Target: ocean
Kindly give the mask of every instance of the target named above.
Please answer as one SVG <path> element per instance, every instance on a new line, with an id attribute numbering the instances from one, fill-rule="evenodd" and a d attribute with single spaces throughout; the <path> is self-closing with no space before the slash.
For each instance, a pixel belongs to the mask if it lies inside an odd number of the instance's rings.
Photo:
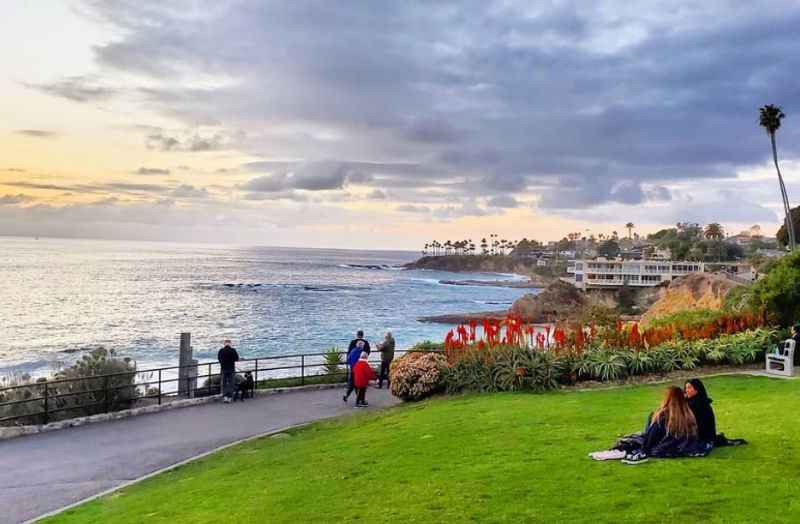
<path id="1" fill-rule="evenodd" d="M 493 287 L 439 285 L 441 279 L 505 280 L 514 276 L 401 269 L 401 265 L 418 258 L 413 252 L 226 246 L 144 242 L 0 237 L 0 317 L 3 326 L 0 342 L 0 375 L 15 372 L 44 375 L 79 358 L 85 350 L 102 346 L 136 360 L 139 369 L 177 365 L 179 332 L 191 332 L 195 355 L 201 362 L 214 360 L 223 339 L 230 338 L 244 358 L 325 351 L 334 346 L 345 348 L 357 329 L 364 329 L 367 339 L 378 342 L 387 329 L 393 332 L 400 349 L 424 340 L 442 341 L 450 326 L 417 322 L 419 316 L 504 309 L 528 290 Z"/>

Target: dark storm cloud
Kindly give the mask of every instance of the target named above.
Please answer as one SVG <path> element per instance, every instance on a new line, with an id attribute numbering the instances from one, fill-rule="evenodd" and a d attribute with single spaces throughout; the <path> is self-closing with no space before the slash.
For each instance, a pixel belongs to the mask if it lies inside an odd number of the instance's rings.
<path id="1" fill-rule="evenodd" d="M 20 193 L 15 195 L 9 194 L 4 195 L 0 195 L 0 205 L 14 205 L 27 202 L 33 200 L 33 197 Z"/>
<path id="2" fill-rule="evenodd" d="M 148 149 L 164 151 L 174 151 L 197 152 L 212 151 L 222 149 L 227 141 L 225 136 L 220 133 L 216 133 L 209 136 L 202 136 L 199 134 L 178 134 L 170 133 L 159 129 L 155 129 L 145 136 L 145 144 Z"/>
<path id="3" fill-rule="evenodd" d="M 39 138 L 48 139 L 57 137 L 58 133 L 52 131 L 31 129 L 17 130 L 16 133 L 21 135 L 35 138 Z"/>
<path id="4" fill-rule="evenodd" d="M 66 185 L 33 183 L 22 181 L 12 181 L 2 183 L 4 185 L 29 189 L 61 191 L 70 194 L 115 194 L 156 197 L 162 195 L 166 197 L 196 199 L 210 197 L 207 189 L 185 184 L 173 185 L 147 184 L 120 182 Z"/>
<path id="5" fill-rule="evenodd" d="M 561 210 L 613 203 L 632 205 L 671 198 L 665 184 L 687 180 L 733 177 L 740 168 L 768 160 L 768 139 L 756 124 L 758 106 L 779 102 L 789 116 L 778 137 L 783 156 L 800 156 L 800 127 L 788 124 L 800 110 L 800 89 L 793 75 L 800 67 L 800 6 L 789 1 L 673 3 L 641 1 L 634 10 L 624 1 L 560 2 L 558 7 L 528 2 L 399 3 L 269 2 L 245 0 L 202 12 L 182 4 L 88 2 L 95 14 L 121 29 L 119 37 L 96 49 L 98 63 L 110 74 L 119 71 L 150 78 L 150 86 L 140 90 L 150 106 L 183 121 L 188 128 L 204 123 L 247 132 L 247 139 L 205 136 L 198 140 L 161 131 L 148 134 L 148 147 L 165 151 L 218 149 L 228 142 L 263 158 L 301 159 L 305 162 L 255 162 L 242 167 L 264 173 L 241 186 L 253 194 L 340 189 L 352 183 L 420 191 L 450 183 L 439 204 L 480 191 L 490 199 L 525 191 L 537 192 L 542 207 Z M 221 80 L 199 89 L 196 76 Z"/>
<path id="6" fill-rule="evenodd" d="M 143 175 L 147 176 L 154 175 L 170 175 L 170 169 L 155 168 L 139 167 L 135 172 L 135 174 Z"/>
<path id="7" fill-rule="evenodd" d="M 107 100 L 119 92 L 117 89 L 100 85 L 91 79 L 86 77 L 78 76 L 65 78 L 57 82 L 38 84 L 26 84 L 26 86 L 47 94 L 67 99 L 71 101 L 83 103 L 101 101 Z"/>
<path id="8" fill-rule="evenodd" d="M 519 206 L 519 202 L 513 197 L 509 195 L 499 195 L 489 199 L 486 204 L 490 207 L 503 208 L 515 208 Z"/>

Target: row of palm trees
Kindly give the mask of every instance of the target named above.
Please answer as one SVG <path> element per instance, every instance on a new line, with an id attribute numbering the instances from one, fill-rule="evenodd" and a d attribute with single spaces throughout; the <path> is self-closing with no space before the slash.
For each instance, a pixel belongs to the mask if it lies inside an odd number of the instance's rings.
<path id="1" fill-rule="evenodd" d="M 474 255 L 478 253 L 480 247 L 480 254 L 487 255 L 504 255 L 516 247 L 517 242 L 502 239 L 496 234 L 490 234 L 489 238 L 482 238 L 478 244 L 469 239 L 453 241 L 449 240 L 442 242 L 435 240 L 425 244 L 421 255 L 425 256 Z"/>

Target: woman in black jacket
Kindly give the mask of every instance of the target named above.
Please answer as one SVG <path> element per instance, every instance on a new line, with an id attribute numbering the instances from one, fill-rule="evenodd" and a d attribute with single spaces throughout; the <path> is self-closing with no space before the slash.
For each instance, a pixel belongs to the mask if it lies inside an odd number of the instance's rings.
<path id="1" fill-rule="evenodd" d="M 698 432 L 697 437 L 701 444 L 705 446 L 707 451 L 712 450 L 716 437 L 716 424 L 714 412 L 711 406 L 712 399 L 708 397 L 704 384 L 697 378 L 687 381 L 684 387 L 684 391 L 690 408 L 695 417 Z"/>

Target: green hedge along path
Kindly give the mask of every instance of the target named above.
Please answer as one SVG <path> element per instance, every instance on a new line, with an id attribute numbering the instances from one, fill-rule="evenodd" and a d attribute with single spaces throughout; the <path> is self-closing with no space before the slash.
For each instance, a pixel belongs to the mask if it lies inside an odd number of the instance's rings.
<path id="1" fill-rule="evenodd" d="M 151 522 L 208 523 L 248 521 L 257 516 L 261 522 L 739 522 L 800 522 L 800 503 L 796 499 L 800 470 L 797 439 L 800 434 L 800 419 L 791 415 L 800 409 L 800 382 L 737 375 L 709 378 L 706 382 L 714 403 L 720 430 L 752 442 L 746 447 L 717 449 L 707 458 L 652 461 L 639 466 L 593 462 L 586 457 L 589 452 L 607 447 L 619 435 L 640 429 L 646 415 L 660 399 L 664 385 L 641 386 L 609 390 L 556 392 L 539 395 L 505 393 L 444 398 L 403 406 L 375 416 L 321 422 L 292 432 L 291 438 L 252 441 L 171 471 L 47 520 L 52 523 L 96 523 Z"/>

